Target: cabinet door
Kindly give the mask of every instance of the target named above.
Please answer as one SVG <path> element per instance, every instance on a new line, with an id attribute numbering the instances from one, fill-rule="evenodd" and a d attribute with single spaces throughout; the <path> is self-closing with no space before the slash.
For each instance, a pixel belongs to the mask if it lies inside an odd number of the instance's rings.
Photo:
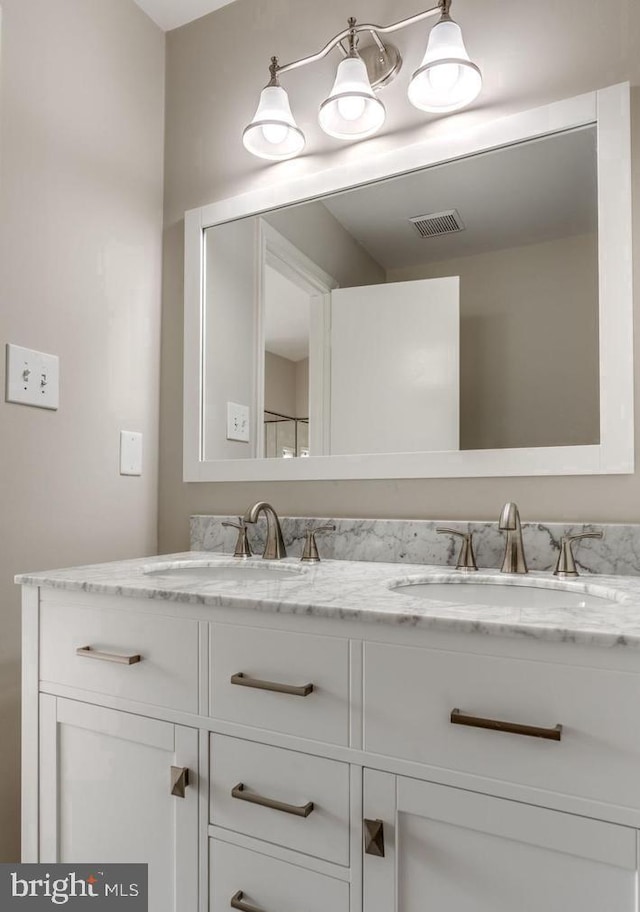
<path id="1" fill-rule="evenodd" d="M 198 856 L 198 732 L 192 729 L 87 704 L 43 695 L 41 701 L 40 764 L 40 862 L 103 863 L 132 862 L 149 864 L 149 908 L 157 912 L 197 912 Z M 171 795 L 171 766 L 189 769 L 189 781 L 184 798 Z"/>
<path id="2" fill-rule="evenodd" d="M 636 830 L 483 795 L 372 771 L 365 771 L 365 818 L 384 821 L 385 857 L 365 854 L 364 873 L 364 912 L 513 912 L 637 912 L 637 837 Z"/>

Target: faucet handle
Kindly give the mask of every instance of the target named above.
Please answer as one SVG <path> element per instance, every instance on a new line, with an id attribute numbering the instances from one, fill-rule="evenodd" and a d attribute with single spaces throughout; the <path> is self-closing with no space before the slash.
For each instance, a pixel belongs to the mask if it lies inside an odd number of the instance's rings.
<path id="1" fill-rule="evenodd" d="M 222 526 L 237 529 L 239 533 L 237 539 L 234 553 L 234 557 L 240 559 L 247 559 L 252 556 L 252 552 L 247 533 L 247 526 L 243 518 L 239 517 L 239 522 L 235 523 L 230 521 L 223 521 Z"/>
<path id="2" fill-rule="evenodd" d="M 455 529 L 444 527 L 437 527 L 436 532 L 439 534 L 448 534 L 462 538 L 461 548 L 458 557 L 456 569 L 470 572 L 478 570 L 474 553 L 472 532 L 464 532 Z"/>
<path id="3" fill-rule="evenodd" d="M 586 538 L 592 538 L 601 539 L 605 536 L 602 530 L 598 530 L 593 532 L 585 532 L 573 535 L 567 535 L 562 537 L 560 551 L 554 572 L 554 575 L 562 577 L 575 577 L 579 576 L 574 557 L 572 547 L 572 542 Z"/>
<path id="4" fill-rule="evenodd" d="M 336 526 L 332 524 L 327 524 L 313 529 L 307 529 L 305 533 L 305 543 L 303 553 L 301 559 L 302 562 L 309 562 L 316 563 L 320 562 L 320 558 L 315 537 L 318 533 L 331 532 L 336 531 Z"/>

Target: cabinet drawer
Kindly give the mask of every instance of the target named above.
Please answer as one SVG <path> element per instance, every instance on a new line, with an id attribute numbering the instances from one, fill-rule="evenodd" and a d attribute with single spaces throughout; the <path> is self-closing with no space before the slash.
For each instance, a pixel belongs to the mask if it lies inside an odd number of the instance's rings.
<path id="1" fill-rule="evenodd" d="M 89 691 L 188 712 L 198 712 L 198 625 L 196 621 L 135 614 L 106 608 L 45 606 L 41 614 L 40 649 L 40 676 L 42 680 L 74 687 Z M 139 656 L 141 660 L 127 665 L 126 660 Z M 78 654 L 78 650 L 90 646 L 89 653 Z M 105 660 L 104 655 L 125 661 Z"/>
<path id="2" fill-rule="evenodd" d="M 217 840 L 210 840 L 210 912 L 228 912 L 233 908 L 250 906 L 269 912 L 349 912 L 349 888 L 347 883 Z"/>
<path id="3" fill-rule="evenodd" d="M 211 823 L 262 840 L 345 866 L 349 865 L 349 768 L 347 764 L 214 734 L 211 738 Z"/>
<path id="4" fill-rule="evenodd" d="M 365 750 L 524 785 L 628 807 L 640 808 L 640 727 L 634 722 L 640 702 L 640 675 L 533 661 L 373 644 L 365 644 Z M 463 717 L 459 722 L 494 721 L 515 724 L 515 731 L 503 731 L 451 723 L 451 712 L 457 708 Z"/>
<path id="5" fill-rule="evenodd" d="M 346 745 L 348 741 L 349 717 L 349 663 L 348 642 L 337 638 L 213 624 L 211 628 L 211 713 L 213 717 L 324 742 Z"/>

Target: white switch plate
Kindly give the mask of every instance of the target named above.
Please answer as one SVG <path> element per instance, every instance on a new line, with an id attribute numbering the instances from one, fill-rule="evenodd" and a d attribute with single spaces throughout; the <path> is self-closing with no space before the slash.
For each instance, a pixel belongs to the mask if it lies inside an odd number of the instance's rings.
<path id="1" fill-rule="evenodd" d="M 244 406 L 233 402 L 227 402 L 227 439 L 233 441 L 250 442 L 250 410 L 248 406 Z"/>
<path id="2" fill-rule="evenodd" d="M 127 476 L 142 476 L 142 457 L 143 435 L 140 433 L 120 431 L 120 474 Z"/>
<path id="3" fill-rule="evenodd" d="M 31 350 L 16 345 L 6 344 L 6 401 L 26 405 L 53 410 L 57 410 L 59 406 L 59 360 L 57 356 Z"/>

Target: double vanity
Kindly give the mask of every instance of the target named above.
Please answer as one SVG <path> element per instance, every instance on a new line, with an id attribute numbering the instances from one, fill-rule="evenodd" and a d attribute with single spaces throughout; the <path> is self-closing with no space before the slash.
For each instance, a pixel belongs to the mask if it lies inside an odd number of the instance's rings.
<path id="1" fill-rule="evenodd" d="M 568 578 L 534 569 L 527 573 L 454 569 L 459 558 L 446 535 L 409 533 L 415 550 L 431 535 L 448 550 L 440 566 L 402 560 L 301 560 L 308 538 L 303 521 L 283 522 L 287 558 L 264 560 L 258 555 L 269 543 L 261 524 L 248 530 L 258 556 L 233 558 L 235 534 L 214 517 L 194 521 L 191 553 L 22 576 L 24 629 L 23 849 L 25 861 L 149 862 L 152 912 L 395 912 L 422 912 L 426 908 L 459 912 L 637 912 L 640 739 L 640 578 L 597 574 Z M 338 553 L 348 525 L 337 521 L 337 532 L 317 541 L 320 553 Z M 613 526 L 603 540 L 576 546 L 578 568 L 617 534 Z M 524 551 L 537 533 L 551 538 L 546 527 L 523 527 Z M 551 571 L 562 551 L 545 553 Z M 223 541 L 226 554 L 201 548 Z M 479 565 L 487 539 L 480 529 Z M 492 529 L 504 549 L 508 534 Z M 384 533 L 374 522 L 379 551 Z"/>

